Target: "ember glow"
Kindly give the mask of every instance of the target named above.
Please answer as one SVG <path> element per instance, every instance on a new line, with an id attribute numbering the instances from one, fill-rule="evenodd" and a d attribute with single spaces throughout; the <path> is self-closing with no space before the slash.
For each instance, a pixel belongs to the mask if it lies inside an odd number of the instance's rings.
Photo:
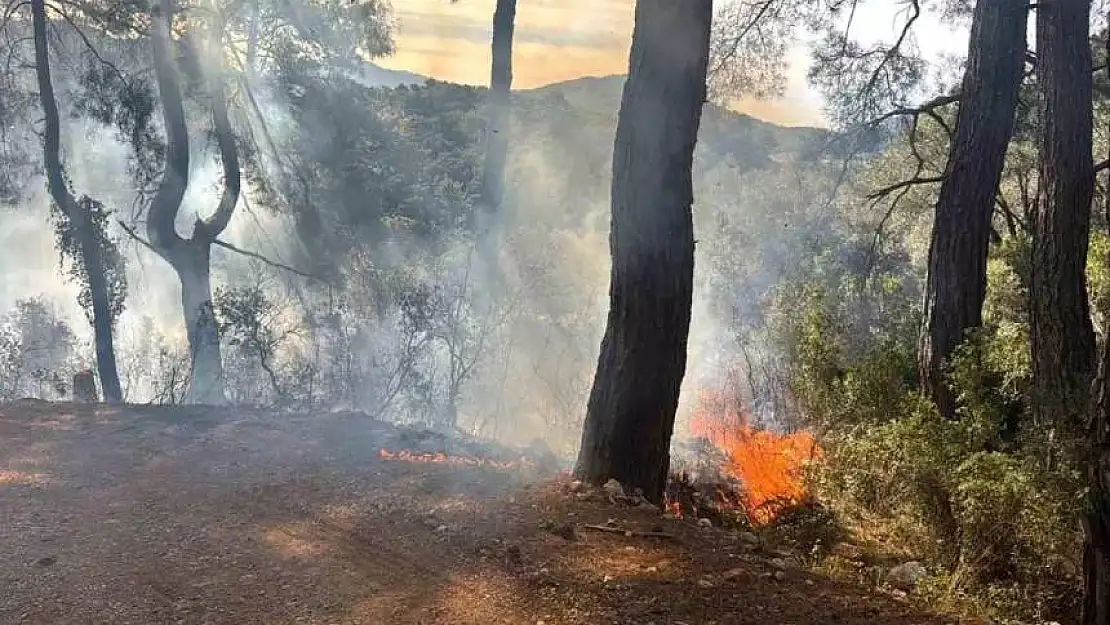
<path id="1" fill-rule="evenodd" d="M 510 461 L 501 461 L 462 455 L 451 455 L 439 452 L 433 453 L 415 453 L 407 450 L 391 451 L 383 448 L 379 450 L 379 457 L 385 460 L 421 463 L 441 463 L 462 466 L 486 467 L 506 470 L 511 469 L 530 468 L 536 466 L 533 461 L 526 458 Z"/>
<path id="2" fill-rule="evenodd" d="M 807 462 L 818 457 L 820 450 L 811 434 L 805 431 L 783 434 L 752 428 L 740 402 L 719 391 L 703 391 L 699 397 L 697 407 L 690 421 L 690 429 L 693 436 L 706 439 L 723 452 L 727 459 L 722 472 L 740 481 L 743 486 L 742 499 L 749 518 L 758 523 L 770 522 L 783 507 L 801 502 L 807 494 L 803 471 Z"/>

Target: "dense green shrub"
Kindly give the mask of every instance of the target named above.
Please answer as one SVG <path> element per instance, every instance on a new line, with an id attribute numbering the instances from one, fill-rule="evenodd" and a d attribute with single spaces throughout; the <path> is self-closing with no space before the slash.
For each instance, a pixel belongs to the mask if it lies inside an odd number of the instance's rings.
<path id="1" fill-rule="evenodd" d="M 968 338 L 949 365 L 949 376 L 959 399 L 959 420 L 945 420 L 915 388 L 915 332 L 890 330 L 911 326 L 916 316 L 905 295 L 894 290 L 857 288 L 850 298 L 843 290 L 810 284 L 787 287 L 796 312 L 783 318 L 777 330 L 791 360 L 791 389 L 804 423 L 820 434 L 825 459 L 814 475 L 818 495 L 843 515 L 880 519 L 903 548 L 926 560 L 938 576 L 920 589 L 920 595 L 943 594 L 948 602 L 963 598 L 986 607 L 987 612 L 1017 616 L 1064 618 L 1076 598 L 1080 536 L 1075 520 L 1081 491 L 1079 476 L 1049 432 L 1042 431 L 1025 410 L 1030 374 L 1025 298 L 1027 242 L 1008 238 L 994 248 L 988 269 L 990 282 L 983 329 Z M 862 326 L 854 317 L 861 310 L 881 310 L 906 317 Z"/>

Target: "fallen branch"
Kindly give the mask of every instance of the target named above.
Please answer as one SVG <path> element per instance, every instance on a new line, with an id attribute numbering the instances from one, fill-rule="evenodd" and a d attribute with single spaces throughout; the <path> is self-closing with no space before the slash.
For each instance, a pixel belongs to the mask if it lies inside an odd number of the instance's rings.
<path id="1" fill-rule="evenodd" d="M 672 534 L 661 532 L 642 532 L 623 528 L 597 525 L 583 525 L 584 529 L 608 533 L 622 534 L 627 537 L 645 537 L 667 539 L 676 539 L 677 537 Z"/>

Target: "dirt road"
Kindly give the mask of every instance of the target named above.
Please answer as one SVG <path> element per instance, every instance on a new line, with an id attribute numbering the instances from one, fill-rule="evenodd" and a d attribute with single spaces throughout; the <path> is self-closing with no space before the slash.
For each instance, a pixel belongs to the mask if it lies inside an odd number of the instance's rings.
<path id="1" fill-rule="evenodd" d="M 579 531 L 574 541 L 541 529 L 544 523 L 603 523 L 611 515 L 630 527 L 660 524 L 659 516 L 575 499 L 528 470 L 382 460 L 377 450 L 398 444 L 396 429 L 355 414 L 280 416 L 233 410 L 87 407 L 26 402 L 0 407 L 0 624 L 177 624 L 543 624 L 850 623 L 952 623 L 956 621 L 916 613 L 906 605 L 793 571 L 776 580 L 766 561 L 738 550 L 727 534 L 679 521 L 664 522 L 677 539 L 665 541 Z"/>

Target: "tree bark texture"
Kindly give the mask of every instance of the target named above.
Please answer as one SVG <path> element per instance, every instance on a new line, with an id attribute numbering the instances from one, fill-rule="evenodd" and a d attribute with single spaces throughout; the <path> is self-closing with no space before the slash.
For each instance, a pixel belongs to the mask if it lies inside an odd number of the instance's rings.
<path id="1" fill-rule="evenodd" d="M 1087 491 L 1087 508 L 1083 519 L 1084 539 L 1083 567 L 1084 579 L 1084 591 L 1081 618 L 1082 625 L 1110 625 L 1110 340 L 1104 340 L 1095 387 L 1096 409 L 1089 423 L 1089 454 L 1086 465 Z M 1110 320 L 1104 320 L 1104 337 L 1110 336 Z M 1110 37 L 1105 40 L 1106 58 L 1110 59 Z M 1110 197 L 1105 197 L 1105 208 L 1110 210 Z M 1106 66 L 1106 75 L 1110 79 L 1110 66 Z M 1104 260 L 1110 267 L 1110 254 Z"/>
<path id="2" fill-rule="evenodd" d="M 1084 541 L 1083 563 L 1084 581 L 1084 590 L 1081 625 L 1110 625 L 1110 370 L 1110 341 L 1106 341 L 1103 348 L 1097 383 L 1098 406 L 1089 427 L 1090 447 L 1086 465 L 1087 473 L 1087 507 L 1083 517 Z M 1110 324 L 1105 329 L 1110 332 Z"/>
<path id="3" fill-rule="evenodd" d="M 942 414 L 953 420 L 956 416 L 955 398 L 947 383 L 945 365 L 970 329 L 981 326 L 986 287 L 986 274 L 991 218 L 1008 144 L 1012 134 L 1026 49 L 1027 2 L 1023 0 L 981 0 L 975 4 L 966 69 L 960 93 L 961 100 L 955 130 L 936 207 L 923 309 L 924 315 L 918 358 L 922 388 L 933 398 Z"/>
<path id="4" fill-rule="evenodd" d="M 196 218 L 192 236 L 183 239 L 175 230 L 175 221 L 188 184 L 189 166 L 188 132 L 178 74 L 175 64 L 169 27 L 175 10 L 175 0 L 160 0 L 154 12 L 151 33 L 154 63 L 166 135 L 166 164 L 164 174 L 151 205 L 146 229 L 153 249 L 175 269 L 182 287 L 182 304 L 192 362 L 192 376 L 187 397 L 189 403 L 220 404 L 227 401 L 218 326 L 214 314 L 211 295 L 210 266 L 211 247 L 230 221 L 239 198 L 241 185 L 241 172 L 234 132 L 229 116 L 217 40 L 210 42 L 210 58 L 195 64 L 212 74 L 203 76 L 210 90 L 212 114 L 217 146 L 224 176 L 222 194 L 215 212 L 207 218 Z"/>
<path id="5" fill-rule="evenodd" d="M 44 116 L 44 130 L 43 147 L 48 190 L 53 200 L 68 221 L 79 243 L 80 261 L 84 267 L 88 281 L 92 305 L 92 320 L 98 375 L 105 401 L 109 403 L 122 402 L 123 396 L 114 347 L 114 316 L 109 291 L 107 272 L 92 217 L 74 197 L 66 180 L 60 153 L 61 134 L 60 117 L 52 81 L 47 34 L 47 18 L 45 0 L 33 0 L 31 4 L 37 81 L 40 101 Z"/>
<path id="6" fill-rule="evenodd" d="M 1085 273 L 1095 179 L 1092 157 L 1093 97 L 1092 55 L 1089 40 L 1090 0 L 1052 0 L 1038 4 L 1036 16 L 1037 80 L 1039 91 L 1041 198 L 1033 218 L 1032 274 L 1030 298 L 1034 413 L 1040 426 L 1056 428 L 1065 441 L 1084 435 L 1089 411 L 1089 393 L 1096 366 L 1096 343 L 1090 313 Z"/>
<path id="7" fill-rule="evenodd" d="M 581 478 L 597 484 L 615 478 L 628 489 L 640 488 L 647 499 L 660 504 L 666 485 L 671 437 L 686 363 L 692 299 L 694 263 L 692 165 L 704 98 L 713 0 L 637 0 L 628 78 L 624 85 L 613 156 L 610 248 L 612 259 L 609 314 L 588 406 L 576 471 Z"/>

